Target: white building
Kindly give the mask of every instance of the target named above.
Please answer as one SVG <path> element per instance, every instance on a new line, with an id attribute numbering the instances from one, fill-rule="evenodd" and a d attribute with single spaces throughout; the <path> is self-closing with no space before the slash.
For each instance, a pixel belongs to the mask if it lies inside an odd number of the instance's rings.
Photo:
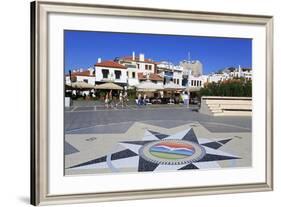
<path id="1" fill-rule="evenodd" d="M 252 80 L 252 69 L 248 68 L 250 69 L 247 68 L 242 69 L 243 71 L 243 76 L 241 76 L 247 80 Z"/>
<path id="2" fill-rule="evenodd" d="M 178 65 L 173 65 L 175 64 L 165 61 L 163 61 L 157 64 L 157 72 L 160 76 L 164 78 L 164 83 L 166 84 L 170 84 L 168 83 L 172 82 L 176 84 L 181 86 L 182 84 L 183 73 L 183 69 L 182 67 Z"/>
<path id="3" fill-rule="evenodd" d="M 208 77 L 210 76 L 207 75 L 202 75 L 203 85 L 204 88 L 205 86 L 205 85 L 208 81 Z"/>
<path id="4" fill-rule="evenodd" d="M 146 76 L 151 74 L 155 74 L 156 72 L 156 65 L 154 61 L 150 59 L 145 58 L 144 54 L 139 54 L 139 56 L 136 56 L 134 52 L 132 52 L 132 56 L 127 56 L 119 58 L 118 59 L 118 63 L 126 67 L 127 68 L 128 86 L 134 86 L 138 85 L 143 78 L 144 74 Z"/>
<path id="5" fill-rule="evenodd" d="M 190 89 L 190 88 L 195 89 L 201 90 L 199 89 L 203 87 L 204 87 L 204 83 L 205 79 L 204 76 L 200 75 L 202 76 L 197 76 L 189 75 L 188 80 L 188 82 L 186 86 Z"/>
<path id="6" fill-rule="evenodd" d="M 102 61 L 99 59 L 97 63 L 95 65 L 95 69 L 96 83 L 98 84 L 108 82 L 113 82 L 117 84 L 122 86 L 126 86 L 127 84 L 127 67 L 124 67 L 126 66 L 120 64 L 117 62 L 109 60 L 110 61 Z"/>
<path id="7" fill-rule="evenodd" d="M 230 75 L 226 73 L 215 73 L 208 75 L 207 82 L 210 83 L 214 82 L 216 83 L 224 81 L 230 79 Z"/>
<path id="8" fill-rule="evenodd" d="M 158 85 L 163 86 L 164 81 L 163 77 L 160 76 L 160 75 L 152 73 L 144 73 L 140 72 L 142 73 L 138 73 L 138 77 L 139 83 L 149 80 L 150 81 L 153 83 L 157 84 Z"/>
<path id="9" fill-rule="evenodd" d="M 203 75 L 202 74 L 203 66 L 200 61 L 196 60 L 198 61 L 182 61 L 181 60 L 180 65 L 175 65 L 171 63 L 164 61 L 157 64 L 158 72 L 161 76 L 165 78 L 165 84 L 169 84 L 170 81 L 178 85 L 186 87 L 186 89 L 193 91 L 198 91 L 201 89 L 200 88 L 204 87 L 204 83 L 206 82 L 207 77 Z"/>
<path id="10" fill-rule="evenodd" d="M 85 82 L 89 84 L 95 85 L 95 77 L 94 70 L 93 68 L 89 68 L 86 70 L 82 69 L 74 70 L 71 71 L 71 77 L 70 79 L 70 74 L 66 74 L 65 79 L 66 84 L 70 84 L 74 82 Z"/>
<path id="11" fill-rule="evenodd" d="M 69 75 L 66 75 L 66 83 L 83 81 L 92 85 L 108 82 L 113 82 L 121 86 L 127 86 L 129 87 L 136 86 L 145 81 L 149 81 L 162 87 L 162 86 L 173 83 L 179 86 L 182 86 L 191 91 L 198 91 L 208 83 L 214 82 L 216 83 L 235 78 L 244 78 L 247 80 L 252 80 L 252 69 L 239 67 L 237 68 L 232 67 L 224 69 L 218 73 L 214 73 L 207 75 L 203 75 L 203 66 L 201 62 L 197 60 L 193 61 L 181 61 L 178 66 L 166 61 L 156 63 L 152 59 L 148 59 L 141 53 L 137 57 L 133 51 L 132 56 L 128 56 L 117 58 L 114 60 L 103 61 L 99 58 L 94 67 L 86 70 L 80 69 L 71 71 L 71 81 Z"/>
<path id="12" fill-rule="evenodd" d="M 238 68 L 236 68 L 228 73 L 230 77 L 235 78 L 245 78 L 247 80 L 251 80 L 252 78 L 252 69 L 248 68 L 241 68 L 240 64 Z M 227 68 L 226 71 L 228 71 Z"/>
<path id="13" fill-rule="evenodd" d="M 227 68 L 223 70 L 219 73 L 215 73 L 208 75 L 207 82 L 212 83 L 210 82 L 214 82 L 216 83 L 231 79 L 238 78 L 244 78 L 247 80 L 252 80 L 252 69 L 250 68 L 241 68 L 240 66 L 237 68 L 232 68 L 234 67 Z"/>
<path id="14" fill-rule="evenodd" d="M 180 66 L 183 67 L 183 72 L 187 72 L 191 71 L 191 75 L 195 76 L 199 76 L 203 75 L 203 67 L 202 63 L 198 60 L 184 60 L 180 62 Z"/>

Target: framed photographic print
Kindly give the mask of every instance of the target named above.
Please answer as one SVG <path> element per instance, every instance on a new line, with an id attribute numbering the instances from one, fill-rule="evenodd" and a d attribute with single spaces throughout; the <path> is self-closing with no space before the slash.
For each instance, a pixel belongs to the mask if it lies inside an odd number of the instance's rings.
<path id="1" fill-rule="evenodd" d="M 31 3 L 31 196 L 31 205 L 46 204 L 73 203 L 184 196 L 255 191 L 267 191 L 273 189 L 273 118 L 273 54 L 273 17 L 269 16 L 201 12 L 180 10 L 165 10 L 154 8 L 141 8 L 37 1 Z"/>

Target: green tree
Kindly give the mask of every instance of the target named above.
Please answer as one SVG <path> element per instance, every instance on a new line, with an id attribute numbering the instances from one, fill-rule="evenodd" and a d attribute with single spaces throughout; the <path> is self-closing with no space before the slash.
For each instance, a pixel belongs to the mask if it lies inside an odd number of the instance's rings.
<path id="1" fill-rule="evenodd" d="M 214 82 L 206 84 L 204 88 L 201 88 L 200 92 L 199 93 L 200 96 L 235 96 L 242 97 L 240 96 L 251 97 L 252 95 L 252 81 L 246 80 L 242 78 L 239 79 L 235 78 L 237 79 L 228 80 L 215 83 Z"/>
<path id="2" fill-rule="evenodd" d="M 131 99 L 136 99 L 136 88 L 134 87 L 132 88 L 127 90 L 128 98 Z"/>

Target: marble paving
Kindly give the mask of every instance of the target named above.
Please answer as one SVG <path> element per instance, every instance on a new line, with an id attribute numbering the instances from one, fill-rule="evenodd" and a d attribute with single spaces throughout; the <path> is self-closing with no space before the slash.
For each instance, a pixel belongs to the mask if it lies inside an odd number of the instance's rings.
<path id="1" fill-rule="evenodd" d="M 125 122 L 111 124 L 113 129 L 118 129 L 116 133 L 106 133 L 106 127 L 110 132 L 111 125 L 106 126 L 102 125 L 75 131 L 65 134 L 65 175 L 78 175 L 87 174 L 137 172 L 150 172 L 184 170 L 205 170 L 222 168 L 251 167 L 251 151 L 252 135 L 249 129 L 245 129 L 235 125 L 219 123 L 217 125 L 218 131 L 212 130 L 217 123 L 201 123 L 197 121 L 185 121 L 161 120 L 157 121 Z"/>

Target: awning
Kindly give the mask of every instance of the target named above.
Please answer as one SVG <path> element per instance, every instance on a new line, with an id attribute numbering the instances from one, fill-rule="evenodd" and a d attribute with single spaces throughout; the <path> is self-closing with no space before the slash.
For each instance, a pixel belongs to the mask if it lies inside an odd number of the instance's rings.
<path id="1" fill-rule="evenodd" d="M 184 90 L 185 88 L 186 87 L 173 83 L 175 82 L 171 82 L 165 85 L 164 86 L 164 90 L 170 91 L 168 90 L 173 91 Z"/>
<path id="2" fill-rule="evenodd" d="M 162 90 L 164 89 L 162 85 L 157 84 L 153 83 L 149 80 L 145 81 L 140 83 L 141 84 L 136 85 L 137 91 L 142 91 L 153 92 L 158 90 Z"/>
<path id="3" fill-rule="evenodd" d="M 75 82 L 70 84 L 66 84 L 66 88 L 77 89 L 93 89 L 95 86 L 92 84 L 87 83 L 83 81 L 77 81 L 79 82 Z"/>
<path id="4" fill-rule="evenodd" d="M 116 90 L 123 90 L 123 87 L 120 86 L 116 84 L 109 82 L 111 83 L 106 83 L 98 85 L 95 86 L 95 89 L 101 89 Z"/>
<path id="5" fill-rule="evenodd" d="M 202 87 L 188 87 L 184 90 L 186 91 L 191 92 L 196 92 L 200 91 Z"/>

